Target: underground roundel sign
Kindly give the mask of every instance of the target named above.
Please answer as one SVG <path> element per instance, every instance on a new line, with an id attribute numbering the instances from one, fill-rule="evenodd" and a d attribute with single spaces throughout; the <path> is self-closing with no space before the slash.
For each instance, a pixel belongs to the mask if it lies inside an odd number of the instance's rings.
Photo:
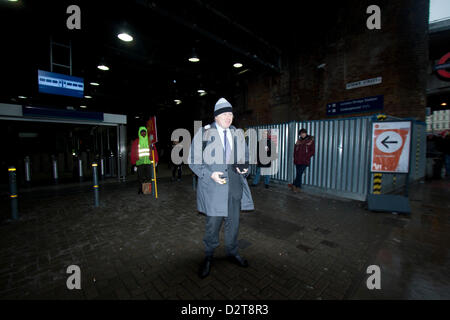
<path id="1" fill-rule="evenodd" d="M 372 143 L 371 172 L 377 172 L 407 173 L 409 169 L 410 146 L 411 132 L 411 121 L 403 121 L 401 122 L 374 122 L 372 129 Z"/>

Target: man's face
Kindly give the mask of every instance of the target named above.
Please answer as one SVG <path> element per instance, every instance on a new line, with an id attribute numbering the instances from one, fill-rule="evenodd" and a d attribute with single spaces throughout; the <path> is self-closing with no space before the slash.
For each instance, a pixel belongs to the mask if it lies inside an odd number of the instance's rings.
<path id="1" fill-rule="evenodd" d="M 233 113 L 231 112 L 225 112 L 215 117 L 215 121 L 219 124 L 219 126 L 225 129 L 229 128 L 232 123 L 233 119 Z"/>
<path id="2" fill-rule="evenodd" d="M 140 133 L 142 137 L 145 137 L 146 135 L 146 133 L 143 129 Z"/>
<path id="3" fill-rule="evenodd" d="M 300 137 L 304 139 L 307 135 L 307 133 L 303 132 L 299 135 L 302 136 Z"/>

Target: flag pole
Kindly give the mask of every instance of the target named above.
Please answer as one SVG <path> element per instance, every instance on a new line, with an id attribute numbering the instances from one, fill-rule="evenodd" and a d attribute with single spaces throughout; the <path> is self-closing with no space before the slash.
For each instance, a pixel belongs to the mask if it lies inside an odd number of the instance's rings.
<path id="1" fill-rule="evenodd" d="M 154 150 L 152 147 L 152 156 L 153 172 L 153 177 L 155 178 L 153 178 L 155 190 L 155 196 L 156 200 L 158 198 L 157 187 L 157 181 L 156 176 L 155 163 Z"/>

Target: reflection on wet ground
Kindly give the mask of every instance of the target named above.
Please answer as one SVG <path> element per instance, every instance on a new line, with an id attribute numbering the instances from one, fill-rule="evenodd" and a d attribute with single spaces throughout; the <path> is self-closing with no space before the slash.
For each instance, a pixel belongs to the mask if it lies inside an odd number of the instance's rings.
<path id="1" fill-rule="evenodd" d="M 137 193 L 137 182 L 100 184 L 100 208 L 94 208 L 91 185 L 73 186 L 34 190 L 20 193 L 20 220 L 16 222 L 1 222 L 0 227 L 0 298 L 17 299 L 282 299 L 450 299 L 449 221 L 450 205 L 449 181 L 435 181 L 414 185 L 410 196 L 412 215 L 397 215 L 367 211 L 365 203 L 310 194 L 306 192 L 294 194 L 284 185 L 273 185 L 268 190 L 261 186 L 252 189 L 256 211 L 241 213 L 239 245 L 241 255 L 248 259 L 250 266 L 246 270 L 230 264 L 224 258 L 223 231 L 220 236 L 221 244 L 216 251 L 216 259 L 208 278 L 200 280 L 197 275 L 198 266 L 203 257 L 204 216 L 197 212 L 191 177 L 187 176 L 180 182 L 171 182 L 169 178 L 160 179 L 158 186 L 158 200 Z M 67 267 L 73 264 L 79 265 L 82 271 L 82 290 L 67 290 Z M 366 269 L 371 265 L 379 265 L 381 269 L 381 290 L 368 290 Z M 2 201 L 0 207 L 4 217 L 9 210 L 7 201 Z"/>

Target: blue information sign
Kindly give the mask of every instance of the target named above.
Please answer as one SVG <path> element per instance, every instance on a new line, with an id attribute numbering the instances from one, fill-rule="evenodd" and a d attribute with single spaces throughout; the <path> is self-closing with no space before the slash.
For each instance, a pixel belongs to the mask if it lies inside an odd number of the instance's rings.
<path id="1" fill-rule="evenodd" d="M 38 70 L 38 76 L 39 92 L 44 93 L 76 97 L 80 98 L 84 98 L 84 82 L 83 78 L 70 76 L 62 74 Z"/>
<path id="2" fill-rule="evenodd" d="M 366 97 L 357 99 L 331 103 L 327 104 L 327 115 L 330 116 L 343 114 L 354 113 L 369 112 L 371 111 L 382 110 L 384 105 L 384 95 L 376 95 L 378 96 Z"/>

